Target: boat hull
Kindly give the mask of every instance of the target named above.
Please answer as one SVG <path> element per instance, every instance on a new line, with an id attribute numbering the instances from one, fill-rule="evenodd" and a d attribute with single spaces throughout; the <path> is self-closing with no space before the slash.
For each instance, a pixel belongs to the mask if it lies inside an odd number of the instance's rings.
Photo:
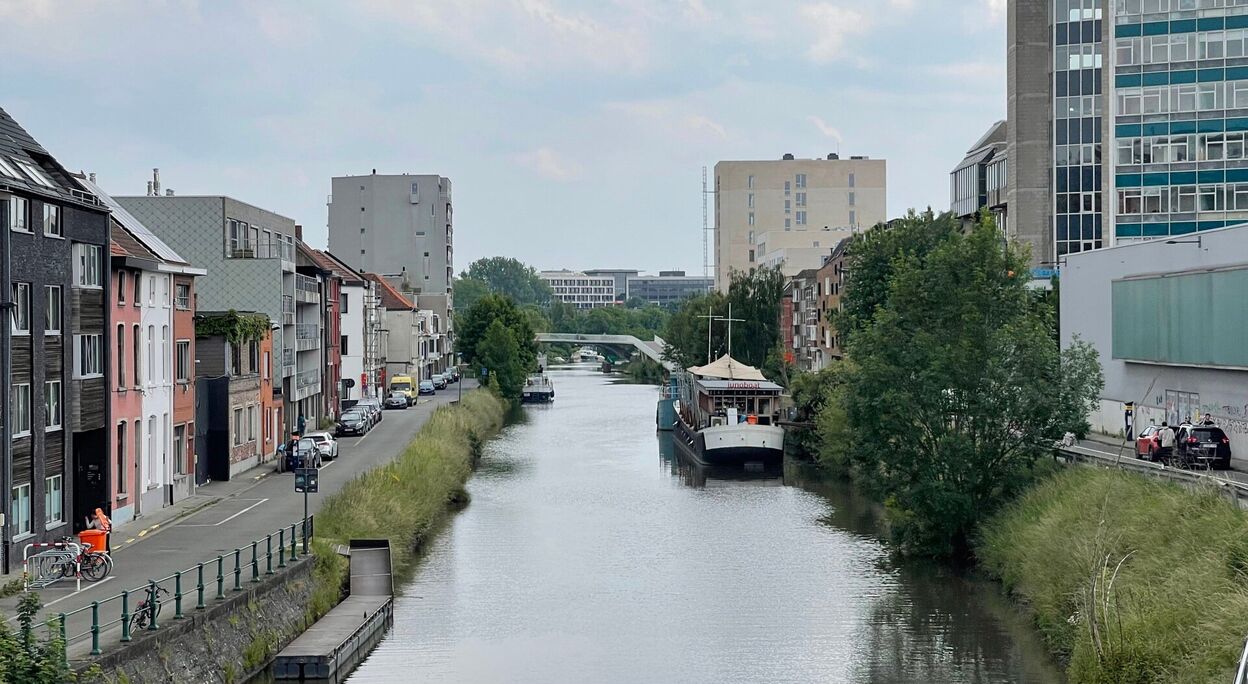
<path id="1" fill-rule="evenodd" d="M 548 391 L 526 391 L 522 393 L 521 403 L 526 404 L 535 404 L 552 403 L 554 400 L 554 390 Z"/>
<path id="2" fill-rule="evenodd" d="M 712 465 L 735 465 L 754 462 L 777 462 L 783 460 L 784 430 L 778 426 L 745 424 L 714 426 L 696 432 L 682 420 L 678 419 L 675 425 L 674 438 L 677 448 L 701 463 Z"/>

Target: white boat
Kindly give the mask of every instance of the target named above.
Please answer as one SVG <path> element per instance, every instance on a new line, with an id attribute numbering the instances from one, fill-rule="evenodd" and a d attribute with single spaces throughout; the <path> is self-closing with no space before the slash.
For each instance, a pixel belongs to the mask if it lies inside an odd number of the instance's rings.
<path id="1" fill-rule="evenodd" d="M 522 391 L 521 402 L 526 404 L 533 403 L 550 403 L 554 401 L 555 393 L 553 383 L 550 378 L 543 374 L 536 374 L 528 377 Z"/>
<path id="2" fill-rule="evenodd" d="M 699 367 L 692 367 L 680 375 L 680 395 L 677 406 L 674 436 L 677 447 L 700 462 L 713 465 L 776 461 L 783 458 L 784 431 L 777 423 L 779 415 L 779 397 L 784 388 L 770 381 L 757 369 L 739 362 L 726 355 L 712 363 Z"/>
<path id="3" fill-rule="evenodd" d="M 582 362 L 597 362 L 601 361 L 603 357 L 599 353 L 592 349 L 586 348 L 582 348 L 573 352 L 572 359 L 573 363 Z"/>

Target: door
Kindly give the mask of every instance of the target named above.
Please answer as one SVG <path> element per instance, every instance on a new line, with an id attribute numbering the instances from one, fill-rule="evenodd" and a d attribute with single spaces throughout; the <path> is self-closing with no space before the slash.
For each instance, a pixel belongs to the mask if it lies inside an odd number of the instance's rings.
<path id="1" fill-rule="evenodd" d="M 73 442 L 74 487 L 72 495 L 73 506 L 71 526 L 75 533 L 85 529 L 85 520 L 98 507 L 111 514 L 107 466 L 108 450 L 105 446 L 108 438 L 108 429 L 99 429 L 75 434 Z"/>

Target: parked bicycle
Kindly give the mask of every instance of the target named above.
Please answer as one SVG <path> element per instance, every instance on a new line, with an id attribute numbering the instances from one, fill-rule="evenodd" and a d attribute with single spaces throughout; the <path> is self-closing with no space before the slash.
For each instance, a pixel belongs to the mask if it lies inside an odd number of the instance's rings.
<path id="1" fill-rule="evenodd" d="M 130 616 L 130 631 L 133 632 L 147 628 L 159 615 L 162 603 L 160 599 L 160 595 L 168 595 L 169 591 L 157 585 L 155 592 L 148 591 L 148 597 L 139 603 L 135 613 Z"/>
<path id="2" fill-rule="evenodd" d="M 105 551 L 86 550 L 90 547 L 78 545 L 72 546 L 75 542 L 73 538 L 66 536 L 59 540 L 69 548 L 79 548 L 80 550 L 77 556 L 70 557 L 59 560 L 56 564 L 59 568 L 62 577 L 73 577 L 76 562 L 84 579 L 93 582 L 101 580 L 109 574 L 113 566 L 113 562 L 110 555 Z"/>

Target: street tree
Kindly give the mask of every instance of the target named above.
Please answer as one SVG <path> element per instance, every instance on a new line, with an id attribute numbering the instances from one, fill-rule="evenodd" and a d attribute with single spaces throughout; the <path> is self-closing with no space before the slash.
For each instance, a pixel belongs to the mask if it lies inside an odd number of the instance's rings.
<path id="1" fill-rule="evenodd" d="M 475 278 L 463 277 L 454 278 L 453 286 L 454 304 L 459 311 L 467 311 L 480 299 L 490 292 L 489 286 L 484 282 Z"/>
<path id="2" fill-rule="evenodd" d="M 529 369 L 523 362 L 524 355 L 520 343 L 517 341 L 515 331 L 509 328 L 500 319 L 495 319 L 488 326 L 476 346 L 476 362 L 488 371 L 491 380 L 497 384 L 499 394 L 506 399 L 516 400 L 520 398 Z"/>
<path id="3" fill-rule="evenodd" d="M 977 524 L 1031 481 L 1036 460 L 1067 432 L 1082 433 L 1103 383 L 1096 351 L 1079 341 L 1062 351 L 1051 335 L 1051 319 L 1027 287 L 1029 263 L 1024 249 L 1004 243 L 990 220 L 973 228 L 969 235 L 947 230 L 947 218 L 913 217 L 908 233 L 921 239 L 942 236 L 923 248 L 893 240 L 893 255 L 871 249 L 852 252 L 849 272 L 860 279 L 871 269 L 888 272 L 877 281 L 878 291 L 847 290 L 848 307 L 859 317 L 846 349 L 853 363 L 846 373 L 839 403 L 852 430 L 852 465 L 858 476 L 885 501 L 895 535 L 903 550 L 922 554 L 945 555 L 965 553 Z"/>
<path id="4" fill-rule="evenodd" d="M 526 370 L 536 368 L 536 346 L 535 335 L 530 322 L 530 316 L 520 309 L 510 298 L 495 294 L 488 294 L 480 299 L 469 309 L 462 314 L 458 321 L 457 340 L 457 348 L 462 353 L 464 361 L 470 364 L 478 364 L 480 353 L 478 346 L 484 338 L 487 330 L 496 321 L 512 334 L 518 346 L 520 366 Z"/>
<path id="5" fill-rule="evenodd" d="M 549 285 L 541 278 L 535 269 L 513 258 L 500 256 L 480 259 L 472 263 L 460 278 L 471 279 L 484 283 L 490 292 L 510 297 L 519 305 L 535 304 L 545 306 L 551 301 L 552 291 Z"/>

